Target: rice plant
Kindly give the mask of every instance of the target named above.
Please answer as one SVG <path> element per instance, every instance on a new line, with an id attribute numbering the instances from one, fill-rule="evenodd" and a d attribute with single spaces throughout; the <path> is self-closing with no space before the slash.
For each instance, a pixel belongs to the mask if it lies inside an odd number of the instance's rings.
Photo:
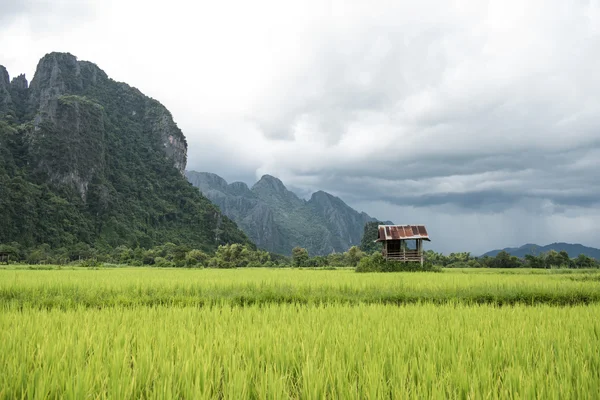
<path id="1" fill-rule="evenodd" d="M 378 305 L 334 305 L 308 306 L 271 304 L 263 306 L 195 308 L 154 307 L 56 310 L 44 311 L 29 309 L 2 312 L 0 330 L 3 339 L 0 343 L 0 398 L 220 398 L 237 399 L 250 398 L 353 399 L 376 398 L 595 398 L 600 386 L 600 305 L 563 307 L 517 305 L 510 307 L 423 304 L 402 306 Z"/>
<path id="2" fill-rule="evenodd" d="M 355 274 L 351 271 L 317 271 L 252 269 L 234 270 L 113 269 L 109 270 L 0 270 L 0 399 L 165 398 L 272 399 L 485 398 L 517 398 L 562 399 L 598 398 L 600 391 L 600 283 L 595 272 L 560 274 L 535 271 L 447 271 L 443 273 Z"/>
<path id="3" fill-rule="evenodd" d="M 541 304 L 564 305 L 600 303 L 600 273 L 579 272 L 570 274 L 534 273 L 526 270 L 519 273 L 492 273 L 488 270 L 464 271 L 447 270 L 443 273 L 356 274 L 347 270 L 320 271 L 283 269 L 190 270 L 182 269 L 129 268 L 97 270 L 0 270 L 0 307 L 36 308 L 41 309 L 85 307 L 95 308 L 121 306 L 179 306 L 275 304 L 364 304 L 404 304 L 426 302 L 441 304 L 449 303 L 506 305 L 515 304 Z"/>

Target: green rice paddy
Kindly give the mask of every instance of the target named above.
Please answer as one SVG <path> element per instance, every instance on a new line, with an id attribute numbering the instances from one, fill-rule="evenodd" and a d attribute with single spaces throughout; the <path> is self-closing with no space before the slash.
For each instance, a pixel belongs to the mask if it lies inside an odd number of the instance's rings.
<path id="1" fill-rule="evenodd" d="M 90 270 L 0 270 L 0 399 L 41 398 L 158 398 L 294 399 L 437 398 L 517 398 L 562 399 L 600 398 L 600 281 L 598 271 L 472 270 L 447 270 L 441 273 L 357 274 L 349 270 L 328 271 L 279 269 L 204 270 L 144 269 L 131 268 Z"/>

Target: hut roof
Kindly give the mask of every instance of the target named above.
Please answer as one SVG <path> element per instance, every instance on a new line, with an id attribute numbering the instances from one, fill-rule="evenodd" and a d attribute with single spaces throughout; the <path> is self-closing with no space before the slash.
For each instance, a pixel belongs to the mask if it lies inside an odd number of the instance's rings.
<path id="1" fill-rule="evenodd" d="M 430 241 L 428 233 L 424 225 L 378 225 L 378 239 L 375 241 L 400 240 L 407 240 L 420 239 Z"/>

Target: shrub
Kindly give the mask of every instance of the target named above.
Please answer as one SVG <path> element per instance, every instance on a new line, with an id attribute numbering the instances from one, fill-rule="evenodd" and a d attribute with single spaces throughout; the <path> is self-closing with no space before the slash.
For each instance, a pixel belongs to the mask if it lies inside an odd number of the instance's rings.
<path id="1" fill-rule="evenodd" d="M 154 265 L 155 267 L 164 268 L 169 268 L 174 267 L 174 263 L 165 259 L 166 258 L 160 257 L 155 257 L 154 261 Z"/>
<path id="2" fill-rule="evenodd" d="M 203 265 L 207 262 L 208 258 L 209 258 L 207 254 L 201 251 L 201 250 L 194 249 L 185 254 L 185 262 L 188 267 L 195 267 L 199 265 Z"/>
<path id="3" fill-rule="evenodd" d="M 472 266 L 468 263 L 463 261 L 458 261 L 450 264 L 446 265 L 446 268 L 469 268 Z"/>
<path id="4" fill-rule="evenodd" d="M 440 272 L 441 268 L 435 266 L 430 262 L 425 262 L 422 267 L 419 262 L 405 262 L 389 261 L 385 260 L 381 253 L 375 253 L 370 256 L 362 258 L 359 262 L 355 272 L 389 272 L 412 271 L 429 271 Z"/>
<path id="5" fill-rule="evenodd" d="M 80 265 L 81 267 L 94 268 L 99 268 L 102 264 L 96 259 L 90 259 L 86 260 L 83 260 Z"/>
<path id="6" fill-rule="evenodd" d="M 386 262 L 381 253 L 373 253 L 371 256 L 362 258 L 359 262 L 356 268 L 356 272 L 382 272 L 382 264 Z"/>

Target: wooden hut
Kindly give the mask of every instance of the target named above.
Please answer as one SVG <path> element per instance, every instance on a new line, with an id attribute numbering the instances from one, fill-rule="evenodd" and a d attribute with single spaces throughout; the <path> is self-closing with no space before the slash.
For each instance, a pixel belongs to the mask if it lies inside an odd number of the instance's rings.
<path id="1" fill-rule="evenodd" d="M 7 252 L 0 252 L 0 264 L 3 263 L 9 264 L 10 254 Z"/>
<path id="2" fill-rule="evenodd" d="M 378 225 L 378 237 L 376 242 L 383 242 L 382 254 L 386 260 L 405 262 L 420 262 L 422 266 L 424 261 L 423 252 L 423 241 L 430 241 L 426 228 L 422 225 Z"/>

